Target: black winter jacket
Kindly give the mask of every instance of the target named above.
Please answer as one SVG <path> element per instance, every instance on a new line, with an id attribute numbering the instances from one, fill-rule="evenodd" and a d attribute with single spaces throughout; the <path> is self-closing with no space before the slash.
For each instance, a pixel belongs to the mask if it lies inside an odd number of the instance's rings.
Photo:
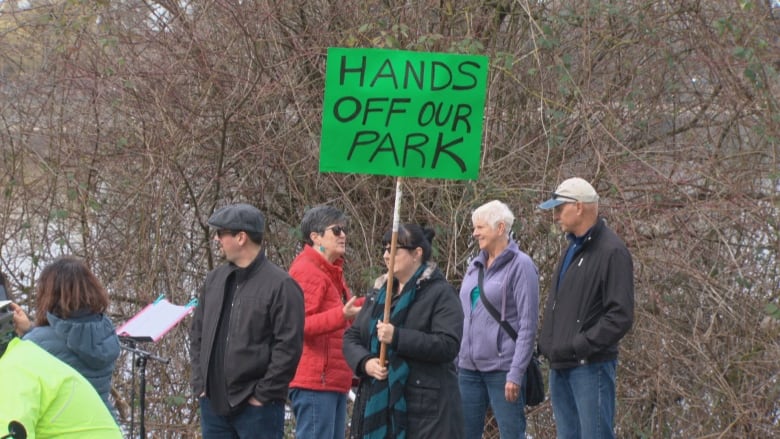
<path id="1" fill-rule="evenodd" d="M 460 439 L 464 437 L 464 424 L 461 400 L 455 366 L 461 340 L 464 317 L 457 293 L 434 264 L 430 263 L 419 279 L 415 300 L 410 306 L 404 326 L 395 328 L 393 340 L 393 350 L 407 362 L 409 370 L 405 391 L 408 425 L 407 435 L 409 439 L 432 438 Z M 369 323 L 373 308 L 378 305 L 375 297 L 378 289 L 387 281 L 384 274 L 377 282 L 351 327 L 345 332 L 343 350 L 347 362 L 364 384 L 371 378 L 366 376 L 363 366 L 368 359 L 376 356 L 368 349 L 370 334 Z M 354 406 L 359 407 L 365 403 L 362 384 Z"/>
<path id="2" fill-rule="evenodd" d="M 295 373 L 302 352 L 303 340 L 304 310 L 303 294 L 297 283 L 283 270 L 265 258 L 262 251 L 253 263 L 243 282 L 239 282 L 233 297 L 232 308 L 224 360 L 225 381 L 230 405 L 235 408 L 253 395 L 259 402 L 286 401 L 289 384 Z M 192 385 L 195 395 L 199 395 L 205 391 L 210 360 L 225 294 L 225 284 L 230 273 L 238 268 L 230 262 L 215 269 L 207 275 L 191 325 L 190 342 Z"/>
<path id="3" fill-rule="evenodd" d="M 564 254 L 553 276 L 551 289 L 548 295 L 538 344 L 540 352 L 549 360 L 552 369 L 565 369 L 592 362 L 606 361 L 617 358 L 619 341 L 632 326 L 634 311 L 633 265 L 631 255 L 622 240 L 600 218 L 589 231 L 562 278 L 559 276 Z"/>

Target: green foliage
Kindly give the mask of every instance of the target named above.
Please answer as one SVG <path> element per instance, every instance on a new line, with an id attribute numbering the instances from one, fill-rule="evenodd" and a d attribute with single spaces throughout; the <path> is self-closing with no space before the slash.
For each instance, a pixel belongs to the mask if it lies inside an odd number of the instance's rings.
<path id="1" fill-rule="evenodd" d="M 452 41 L 449 51 L 457 53 L 470 54 L 480 54 L 484 52 L 484 44 L 480 40 L 472 38 L 461 39 L 463 40 Z"/>
<path id="2" fill-rule="evenodd" d="M 169 395 L 164 398 L 165 404 L 172 406 L 176 406 L 176 407 L 185 405 L 189 400 L 186 395 Z"/>
<path id="3" fill-rule="evenodd" d="M 780 306 L 774 303 L 770 303 L 765 306 L 764 311 L 765 313 L 776 320 L 780 320 Z"/>
<path id="4" fill-rule="evenodd" d="M 69 217 L 70 216 L 70 212 L 68 210 L 64 209 L 53 209 L 51 213 L 51 218 L 54 219 L 65 219 Z"/>

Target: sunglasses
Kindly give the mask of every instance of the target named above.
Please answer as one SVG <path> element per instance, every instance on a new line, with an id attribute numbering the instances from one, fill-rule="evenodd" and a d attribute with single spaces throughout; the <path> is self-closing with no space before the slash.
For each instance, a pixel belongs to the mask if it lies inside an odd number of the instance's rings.
<path id="1" fill-rule="evenodd" d="M 225 235 L 236 236 L 241 231 L 236 231 L 228 229 L 217 229 L 216 234 L 219 238 L 223 238 Z"/>
<path id="2" fill-rule="evenodd" d="M 343 232 L 345 235 L 348 231 L 347 226 L 335 225 L 336 226 L 331 226 L 325 229 L 325 231 L 330 230 L 332 231 L 335 236 L 340 236 Z"/>
<path id="3" fill-rule="evenodd" d="M 384 253 L 390 253 L 391 249 L 391 245 L 386 245 L 381 248 L 381 255 L 384 256 Z M 403 249 L 411 251 L 416 249 L 416 247 L 398 245 L 396 247 L 397 251 L 399 249 Z"/>
<path id="4" fill-rule="evenodd" d="M 554 199 L 561 199 L 570 200 L 573 202 L 578 202 L 579 200 L 575 198 L 553 192 L 552 197 Z"/>

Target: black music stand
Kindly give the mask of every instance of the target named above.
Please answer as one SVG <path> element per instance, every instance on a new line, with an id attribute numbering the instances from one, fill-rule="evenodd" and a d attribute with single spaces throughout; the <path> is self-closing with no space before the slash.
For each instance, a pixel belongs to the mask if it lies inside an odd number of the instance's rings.
<path id="1" fill-rule="evenodd" d="M 133 438 L 135 405 L 135 370 L 137 366 L 140 370 L 139 396 L 140 418 L 140 439 L 146 439 L 145 418 L 145 407 L 146 367 L 147 361 L 151 359 L 165 364 L 169 363 L 169 359 L 162 358 L 137 347 L 138 342 L 156 342 L 176 325 L 187 315 L 192 311 L 197 304 L 197 300 L 193 299 L 187 305 L 181 306 L 171 304 L 162 295 L 153 303 L 148 305 L 126 323 L 119 327 L 116 331 L 120 338 L 122 349 L 129 351 L 133 354 L 131 404 L 130 438 Z"/>
<path id="2" fill-rule="evenodd" d="M 146 439 L 145 419 L 146 365 L 148 360 L 151 359 L 159 362 L 165 364 L 169 363 L 169 359 L 163 358 L 136 347 L 136 343 L 142 341 L 151 341 L 147 338 L 143 337 L 120 337 L 121 344 L 121 348 L 132 353 L 133 358 L 132 371 L 131 402 L 130 437 L 132 439 L 134 428 L 135 400 L 135 370 L 137 366 L 140 370 L 139 397 L 139 438 Z"/>

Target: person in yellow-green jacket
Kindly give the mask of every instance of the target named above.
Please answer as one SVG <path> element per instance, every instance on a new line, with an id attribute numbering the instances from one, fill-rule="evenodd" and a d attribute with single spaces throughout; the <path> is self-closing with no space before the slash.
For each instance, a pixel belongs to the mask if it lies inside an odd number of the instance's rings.
<path id="1" fill-rule="evenodd" d="M 100 439 L 122 439 L 122 434 L 113 417 L 91 384 L 77 371 L 39 347 L 34 342 L 13 338 L 0 358 L 0 436 L 4 436 L 10 423 L 15 422 L 16 435 L 9 437 L 33 439 L 59 438 Z M 25 430 L 27 436 L 19 434 L 20 426 Z"/>

